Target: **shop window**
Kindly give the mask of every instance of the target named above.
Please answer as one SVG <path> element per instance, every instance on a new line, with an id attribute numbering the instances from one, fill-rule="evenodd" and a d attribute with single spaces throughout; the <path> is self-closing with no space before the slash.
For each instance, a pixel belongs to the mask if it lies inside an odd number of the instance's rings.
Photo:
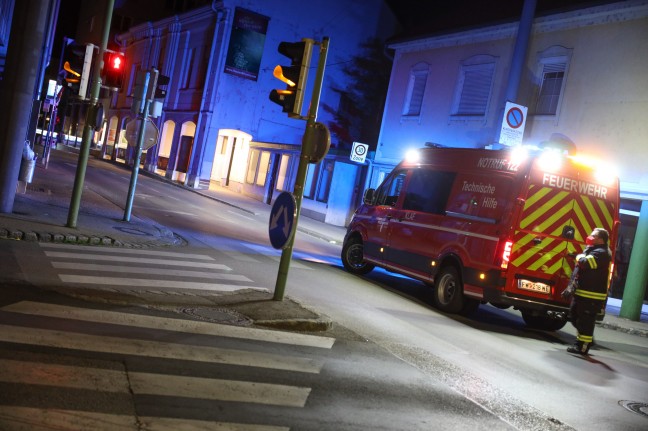
<path id="1" fill-rule="evenodd" d="M 328 200 L 331 184 L 332 177 L 334 168 L 334 161 L 330 160 L 325 160 L 320 163 L 321 165 L 318 188 L 317 189 L 317 201 L 326 203 Z"/>
<path id="2" fill-rule="evenodd" d="M 264 150 L 261 155 L 259 162 L 258 172 L 256 180 L 256 185 L 261 186 L 261 187 L 265 186 L 270 161 L 270 157 L 271 153 Z"/>
<path id="3" fill-rule="evenodd" d="M 304 188 L 304 197 L 326 203 L 328 200 L 331 184 L 334 167 L 334 160 L 325 160 L 316 165 L 311 164 L 309 165 Z"/>
<path id="4" fill-rule="evenodd" d="M 250 184 L 254 184 L 255 180 L 255 176 L 258 164 L 260 154 L 260 150 L 251 150 L 248 163 L 248 168 L 246 178 L 246 183 Z"/>
<path id="5" fill-rule="evenodd" d="M 289 155 L 285 154 L 281 155 L 281 159 L 277 178 L 276 189 L 280 191 L 286 191 L 290 190 L 286 187 L 286 182 L 288 174 L 289 174 L 288 169 L 289 168 L 291 159 Z"/>

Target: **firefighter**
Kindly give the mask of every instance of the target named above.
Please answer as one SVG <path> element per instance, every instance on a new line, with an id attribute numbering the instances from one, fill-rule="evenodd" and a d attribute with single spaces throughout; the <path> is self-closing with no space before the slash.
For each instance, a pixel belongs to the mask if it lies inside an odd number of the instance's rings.
<path id="1" fill-rule="evenodd" d="M 586 238 L 586 247 L 583 253 L 576 256 L 576 269 L 578 273 L 575 283 L 571 283 L 566 290 L 562 293 L 563 297 L 572 297 L 570 310 L 571 314 L 571 321 L 577 332 L 577 341 L 566 350 L 570 353 L 587 355 L 590 348 L 593 343 L 593 335 L 597 314 L 604 305 L 607 298 L 608 290 L 609 269 L 611 261 L 611 251 L 608 246 L 609 234 L 605 229 L 597 228 Z"/>

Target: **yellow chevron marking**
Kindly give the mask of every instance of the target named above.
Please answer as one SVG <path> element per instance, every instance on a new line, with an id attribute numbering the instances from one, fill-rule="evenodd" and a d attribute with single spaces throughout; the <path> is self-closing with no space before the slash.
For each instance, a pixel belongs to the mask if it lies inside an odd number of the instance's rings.
<path id="1" fill-rule="evenodd" d="M 537 249 L 533 247 L 529 247 L 525 253 L 521 254 L 513 261 L 513 265 L 520 266 L 537 253 Z M 514 246 L 513 251 L 519 251 L 524 246 L 528 244 L 536 235 L 527 235 L 521 240 L 516 244 Z"/>
<path id="2" fill-rule="evenodd" d="M 585 232 L 583 232 L 579 229 L 577 231 L 577 235 L 575 235 L 575 239 L 582 242 L 587 235 L 592 231 L 594 227 L 590 225 L 588 220 L 580 205 L 574 205 L 574 212 L 575 216 L 581 223 Z"/>
<path id="3" fill-rule="evenodd" d="M 525 228 L 542 216 L 549 210 L 554 210 L 560 203 L 562 201 L 570 195 L 566 192 L 560 192 L 549 201 L 541 208 L 531 213 L 521 221 L 520 226 L 521 228 Z M 560 214 L 554 212 L 552 217 L 548 219 L 543 223 L 535 228 L 536 230 L 543 231 L 543 226 L 545 229 L 547 225 L 553 222 L 571 208 L 571 202 L 563 207 Z"/>
<path id="4" fill-rule="evenodd" d="M 537 226 L 537 230 L 543 232 L 547 229 L 559 219 L 569 212 L 572 208 L 571 204 L 567 204 L 557 209 L 555 205 L 551 207 L 553 212 L 551 216 L 545 219 L 542 223 Z M 552 235 L 559 235 L 561 232 L 561 228 L 556 232 L 551 232 Z"/>
<path id="5" fill-rule="evenodd" d="M 527 267 L 531 270 L 537 270 L 539 269 L 557 254 L 561 252 L 564 247 L 561 240 L 550 250 L 546 251 L 548 247 L 545 247 L 545 252 L 532 264 Z M 553 274 L 557 269 L 557 268 L 552 271 L 554 272 L 548 272 L 548 268 L 544 268 L 543 272 Z"/>
<path id="6" fill-rule="evenodd" d="M 561 262 L 565 260 L 563 259 L 561 259 L 553 264 L 551 267 L 547 267 L 544 272 L 549 275 L 552 275 L 562 269 L 562 264 Z"/>
<path id="7" fill-rule="evenodd" d="M 606 202 L 601 199 L 597 199 L 597 203 L 602 212 L 606 222 L 606 226 L 611 227 L 613 226 L 613 217 L 606 203 Z"/>
<path id="8" fill-rule="evenodd" d="M 527 197 L 524 208 L 525 211 L 531 206 L 534 204 L 551 191 L 551 189 L 549 188 L 544 187 L 539 190 L 533 194 Z M 533 186 L 529 187 L 529 194 L 531 191 L 532 187 Z"/>
<path id="9" fill-rule="evenodd" d="M 596 209 L 594 208 L 590 199 L 584 199 L 585 206 L 587 209 L 593 221 L 595 226 L 599 226 L 602 227 L 604 226 L 596 211 Z"/>

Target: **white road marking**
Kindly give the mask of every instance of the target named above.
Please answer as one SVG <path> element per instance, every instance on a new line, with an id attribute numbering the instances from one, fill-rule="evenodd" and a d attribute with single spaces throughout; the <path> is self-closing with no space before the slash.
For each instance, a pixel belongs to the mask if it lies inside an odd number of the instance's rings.
<path id="1" fill-rule="evenodd" d="M 310 392 L 311 388 L 274 384 L 196 377 L 154 374 L 152 373 L 128 372 L 128 376 L 122 371 L 63 365 L 38 363 L 0 359 L 0 381 L 10 383 L 51 386 L 107 392 L 140 395 L 169 396 L 237 402 L 296 407 L 304 407 Z"/>
<path id="2" fill-rule="evenodd" d="M 51 263 L 54 268 L 82 271 L 105 272 L 124 274 L 128 273 L 135 274 L 140 274 L 163 275 L 194 278 L 204 278 L 251 282 L 252 280 L 245 276 L 234 274 L 225 274 L 214 272 L 208 272 L 174 269 L 169 269 L 145 267 L 136 267 L 120 265 L 106 264 L 91 264 L 72 262 L 64 262 L 52 261 Z M 232 268 L 227 268 L 228 272 Z"/>
<path id="3" fill-rule="evenodd" d="M 214 261 L 213 257 L 207 255 L 176 252 L 152 250 L 146 249 L 133 249 L 114 247 L 104 247 L 82 246 L 69 244 L 55 243 L 38 243 L 43 248 L 48 248 L 65 249 L 77 251 L 80 254 L 97 251 L 102 253 L 111 254 L 120 254 L 143 255 L 156 256 L 173 257 L 198 260 Z"/>
<path id="4" fill-rule="evenodd" d="M 261 287 L 246 285 L 237 285 L 177 280 L 155 279 L 146 279 L 122 277 L 114 277 L 96 276 L 72 274 L 58 274 L 60 280 L 66 283 L 73 283 L 82 284 L 135 287 L 169 288 L 184 289 L 191 289 L 213 291 L 225 291 L 230 292 L 247 289 L 251 289 L 261 291 L 268 291 L 268 289 Z"/>
<path id="5" fill-rule="evenodd" d="M 286 344 L 329 349 L 333 346 L 335 339 L 328 337 L 244 327 L 181 319 L 175 319 L 144 315 L 82 308 L 60 305 L 27 301 L 23 301 L 0 308 L 1 311 L 50 317 L 70 319 L 89 322 L 105 323 L 196 334 L 217 336 Z"/>
<path id="6" fill-rule="evenodd" d="M 4 325 L 0 325 L 0 341 L 58 348 L 107 353 L 192 361 L 227 364 L 237 366 L 246 366 L 316 374 L 320 372 L 323 365 L 322 361 L 313 359 L 258 352 L 252 354 L 248 351 L 202 346 L 193 346 L 154 341 L 130 339 L 119 337 L 91 335 L 43 329 Z"/>
<path id="7" fill-rule="evenodd" d="M 89 430 L 98 431 L 130 430 L 135 431 L 289 431 L 289 427 L 283 427 L 263 425 L 230 423 L 156 417 L 142 417 L 136 418 L 132 416 L 59 409 L 45 409 L 15 406 L 0 406 L 0 429 L 16 431 L 50 431 L 54 428 L 69 431 L 85 431 Z"/>
<path id="8" fill-rule="evenodd" d="M 45 251 L 46 256 L 53 258 L 66 258 L 82 260 L 90 260 L 116 262 L 128 262 L 142 264 L 152 264 L 168 266 L 177 266 L 214 269 L 219 270 L 226 270 L 229 268 L 225 265 L 212 263 L 202 262 L 185 261 L 147 258 L 141 258 L 130 256 L 118 256 L 84 253 L 86 254 L 63 252 L 49 251 Z"/>

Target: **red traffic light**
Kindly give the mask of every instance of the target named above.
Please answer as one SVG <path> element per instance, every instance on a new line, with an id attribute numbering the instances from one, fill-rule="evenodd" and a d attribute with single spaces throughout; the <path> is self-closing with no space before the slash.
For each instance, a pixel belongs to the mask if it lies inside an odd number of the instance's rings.
<path id="1" fill-rule="evenodd" d="M 114 53 L 110 59 L 110 63 L 109 67 L 113 70 L 122 70 L 124 61 L 123 56 L 119 55 L 114 55 Z"/>
<path id="2" fill-rule="evenodd" d="M 125 56 L 123 53 L 113 52 L 104 52 L 104 66 L 102 75 L 103 81 L 103 85 L 112 88 L 121 88 L 122 84 L 125 67 Z"/>

